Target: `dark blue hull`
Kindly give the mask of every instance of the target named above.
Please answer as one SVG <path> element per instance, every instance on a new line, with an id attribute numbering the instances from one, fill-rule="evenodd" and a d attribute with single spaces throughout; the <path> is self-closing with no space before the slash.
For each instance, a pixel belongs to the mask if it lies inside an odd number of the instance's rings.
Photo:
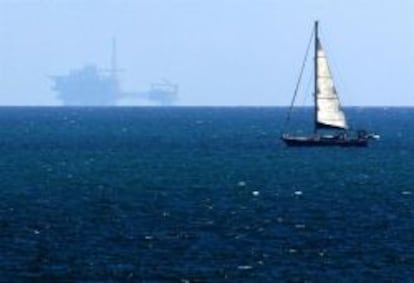
<path id="1" fill-rule="evenodd" d="M 352 147 L 366 147 L 368 144 L 368 138 L 352 138 L 330 137 L 306 137 L 286 136 L 282 136 L 281 138 L 287 146 L 306 147 L 325 146 L 329 146 Z"/>

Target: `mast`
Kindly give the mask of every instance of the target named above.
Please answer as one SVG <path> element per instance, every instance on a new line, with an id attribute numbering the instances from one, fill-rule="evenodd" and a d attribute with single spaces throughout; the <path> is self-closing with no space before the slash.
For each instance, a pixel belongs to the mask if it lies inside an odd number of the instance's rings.
<path id="1" fill-rule="evenodd" d="M 317 129 L 317 111 L 318 113 L 317 98 L 318 88 L 317 84 L 318 76 L 318 67 L 317 63 L 318 59 L 318 41 L 319 43 L 318 34 L 318 21 L 315 21 L 315 28 L 314 26 L 315 32 L 315 36 L 314 55 L 314 132 L 316 135 Z"/>

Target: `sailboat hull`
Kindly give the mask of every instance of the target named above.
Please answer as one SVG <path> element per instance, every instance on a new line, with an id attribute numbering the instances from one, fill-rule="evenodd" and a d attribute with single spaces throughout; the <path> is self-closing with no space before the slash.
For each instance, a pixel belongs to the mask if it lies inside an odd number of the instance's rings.
<path id="1" fill-rule="evenodd" d="M 332 137 L 322 137 L 318 136 L 314 137 L 308 137 L 286 136 L 282 136 L 282 140 L 284 141 L 287 146 L 304 147 L 320 147 L 329 146 L 352 147 L 366 147 L 368 144 L 368 140 L 365 138 L 354 138 Z"/>

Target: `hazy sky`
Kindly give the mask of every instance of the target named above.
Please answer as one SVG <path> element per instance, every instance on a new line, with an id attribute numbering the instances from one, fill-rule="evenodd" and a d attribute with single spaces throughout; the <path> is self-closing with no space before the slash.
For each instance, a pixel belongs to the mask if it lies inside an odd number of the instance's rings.
<path id="1" fill-rule="evenodd" d="M 319 19 L 321 27 L 321 36 L 330 59 L 339 94 L 344 105 L 414 105 L 414 0 L 0 0 L 0 105 L 60 105 L 52 90 L 48 75 L 68 73 L 70 69 L 93 63 L 103 68 L 110 66 L 111 38 L 117 37 L 119 65 L 126 70 L 120 75 L 124 90 L 145 90 L 151 82 L 166 78 L 180 85 L 179 105 L 288 105 L 291 98 L 314 20 Z M 123 103 L 135 103 L 131 100 Z"/>

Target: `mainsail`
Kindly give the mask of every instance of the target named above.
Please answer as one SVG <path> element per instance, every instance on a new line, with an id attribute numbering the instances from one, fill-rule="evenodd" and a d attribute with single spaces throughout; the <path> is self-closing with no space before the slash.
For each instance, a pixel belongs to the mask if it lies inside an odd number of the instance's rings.
<path id="1" fill-rule="evenodd" d="M 325 128 L 323 127 L 346 129 L 348 128 L 344 112 L 341 110 L 340 103 L 329 67 L 326 55 L 318 38 L 317 40 L 316 63 L 316 107 L 317 111 L 316 118 L 316 124 L 318 128 Z"/>

